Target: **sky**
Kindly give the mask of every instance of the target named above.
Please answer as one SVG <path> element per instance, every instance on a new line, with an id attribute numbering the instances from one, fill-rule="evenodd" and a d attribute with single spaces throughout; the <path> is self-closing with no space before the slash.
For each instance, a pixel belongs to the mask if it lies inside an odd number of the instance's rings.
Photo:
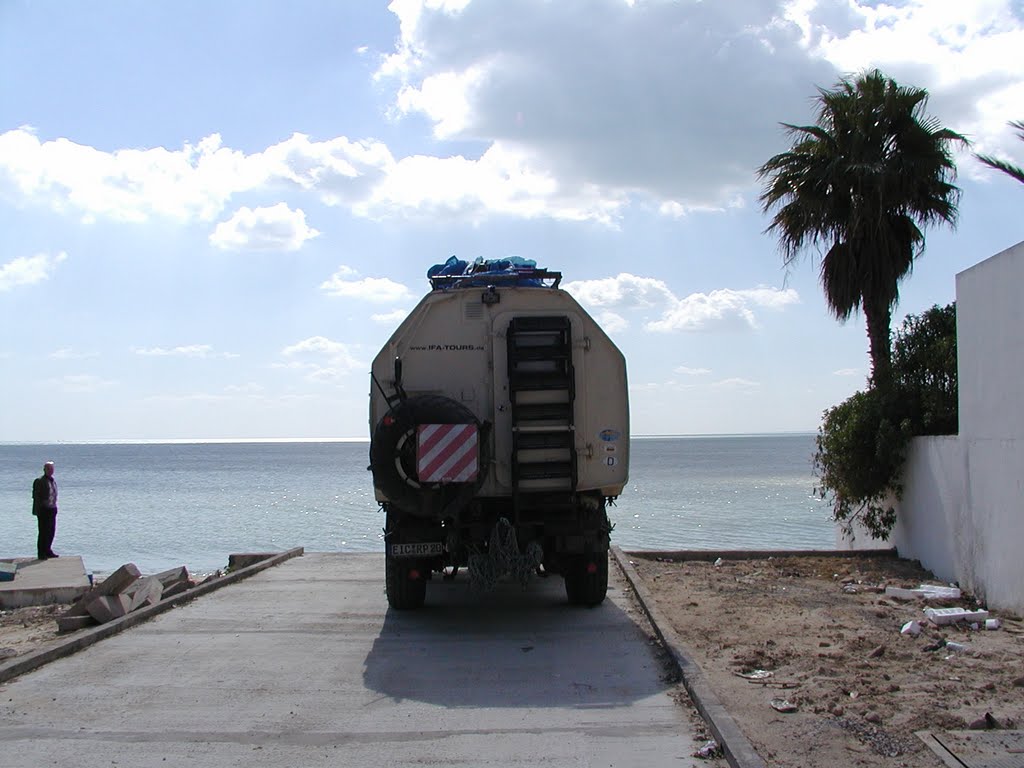
<path id="1" fill-rule="evenodd" d="M 759 204 L 758 166 L 789 145 L 781 123 L 813 123 L 816 89 L 875 66 L 901 83 L 929 90 L 928 114 L 971 139 L 973 150 L 1021 163 L 1024 147 L 1006 123 L 1024 118 L 1024 2 L 1020 0 L 729 0 L 395 0 L 391 3 L 324 0 L 155 0 L 145 3 L 0 0 L 0 442 L 368 437 L 369 362 L 429 286 L 425 271 L 453 255 L 466 259 L 522 256 L 563 274 L 563 284 L 602 325 L 627 358 L 633 435 L 815 432 L 823 411 L 865 386 L 870 364 L 862 314 L 840 324 L 829 314 L 818 284 L 818 252 L 786 266 Z M 962 196 L 957 227 L 928 229 L 926 250 L 901 288 L 893 322 L 955 299 L 955 274 L 1023 240 L 1024 186 L 963 153 L 957 155 Z"/>

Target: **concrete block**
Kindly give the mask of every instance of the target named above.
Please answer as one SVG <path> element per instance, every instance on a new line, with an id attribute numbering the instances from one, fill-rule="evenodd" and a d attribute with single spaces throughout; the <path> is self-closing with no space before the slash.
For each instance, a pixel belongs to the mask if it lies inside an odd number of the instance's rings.
<path id="1" fill-rule="evenodd" d="M 155 574 L 154 577 L 161 582 L 165 588 L 169 585 L 176 582 L 189 579 L 189 574 L 186 566 L 182 566 L 174 568 Z"/>
<path id="2" fill-rule="evenodd" d="M 954 587 L 948 587 L 922 584 L 920 587 L 911 589 L 895 587 L 885 587 L 885 596 L 906 600 L 917 599 L 931 600 L 956 599 L 961 598 L 961 589 Z"/>
<path id="3" fill-rule="evenodd" d="M 58 628 L 58 633 L 64 633 L 73 631 L 95 625 L 97 621 L 90 615 L 82 616 L 58 616 L 56 620 Z"/>
<path id="4" fill-rule="evenodd" d="M 123 594 L 98 596 L 87 604 L 86 610 L 98 623 L 102 624 L 121 617 L 129 612 L 131 604 L 131 598 Z"/>
<path id="5" fill-rule="evenodd" d="M 146 577 L 138 580 L 132 586 L 133 591 L 131 597 L 131 602 L 128 611 L 134 611 L 146 605 L 152 605 L 160 601 L 164 588 L 160 581 L 155 577 Z"/>
<path id="6" fill-rule="evenodd" d="M 116 594 L 123 592 L 134 582 L 141 577 L 141 572 L 134 564 L 129 563 L 122 566 L 101 582 L 87 592 L 66 611 L 61 615 L 65 617 L 83 616 L 89 613 L 88 605 L 98 597 Z"/>
<path id="7" fill-rule="evenodd" d="M 272 557 L 278 553 L 237 553 L 229 555 L 227 571 L 235 571 L 256 564 Z"/>
<path id="8" fill-rule="evenodd" d="M 182 593 L 195 586 L 195 582 L 189 579 L 177 581 L 165 585 L 161 599 L 166 598 Z"/>
<path id="9" fill-rule="evenodd" d="M 980 622 L 985 621 L 988 617 L 988 610 L 970 610 L 959 608 L 925 608 L 924 612 L 928 619 L 933 623 L 940 626 L 951 624 L 962 621 L 973 622 Z"/>
<path id="10" fill-rule="evenodd" d="M 0 581 L 13 581 L 15 577 L 17 569 L 17 564 L 12 562 L 0 562 Z"/>

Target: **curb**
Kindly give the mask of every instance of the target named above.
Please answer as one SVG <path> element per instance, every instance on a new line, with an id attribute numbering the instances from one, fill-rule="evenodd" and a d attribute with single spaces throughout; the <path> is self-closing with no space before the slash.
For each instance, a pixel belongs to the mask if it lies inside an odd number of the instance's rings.
<path id="1" fill-rule="evenodd" d="M 673 664 L 698 711 L 707 723 L 731 768 L 767 768 L 765 761 L 760 757 L 707 682 L 702 671 L 667 620 L 663 617 L 627 556 L 617 545 L 611 545 L 611 552 L 630 585 L 657 636 L 668 652 Z"/>
<path id="2" fill-rule="evenodd" d="M 203 582 L 184 592 L 135 611 L 115 620 L 90 629 L 82 630 L 74 637 L 54 646 L 19 657 L 0 665 L 0 684 L 56 660 L 70 655 L 143 622 L 174 607 L 234 583 L 293 558 L 304 554 L 304 547 L 296 547 L 252 565 Z"/>
<path id="3" fill-rule="evenodd" d="M 630 556 L 648 560 L 663 559 L 712 562 L 719 558 L 726 560 L 741 560 L 800 557 L 821 557 L 854 558 L 864 557 L 897 559 L 900 557 L 896 548 L 872 549 L 810 550 L 634 550 L 629 552 Z"/>

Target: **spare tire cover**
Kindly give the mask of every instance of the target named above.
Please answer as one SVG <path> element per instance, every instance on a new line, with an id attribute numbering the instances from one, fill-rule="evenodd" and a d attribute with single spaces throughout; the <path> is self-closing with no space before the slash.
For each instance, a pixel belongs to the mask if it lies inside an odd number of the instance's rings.
<path id="1" fill-rule="evenodd" d="M 479 430 L 480 425 L 473 413 L 460 403 L 443 396 L 426 395 L 408 398 L 394 406 L 377 424 L 371 439 L 370 462 L 374 485 L 386 495 L 388 502 L 405 511 L 415 514 L 422 513 L 420 501 L 424 486 L 419 483 L 416 471 L 417 427 L 422 424 L 475 424 Z M 486 440 L 480 435 L 480 467 L 475 484 L 476 489 L 482 486 L 488 464 L 485 454 Z M 431 484 L 430 489 L 439 488 Z"/>

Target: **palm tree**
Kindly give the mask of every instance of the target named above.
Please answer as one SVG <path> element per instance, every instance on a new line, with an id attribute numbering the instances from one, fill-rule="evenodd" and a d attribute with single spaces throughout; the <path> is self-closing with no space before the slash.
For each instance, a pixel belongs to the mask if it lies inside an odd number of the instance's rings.
<path id="1" fill-rule="evenodd" d="M 1024 183 L 1024 169 L 1000 160 L 988 155 L 976 155 L 974 156 L 983 163 L 992 168 L 999 170 Z M 1024 141 L 1024 121 L 1011 121 L 1009 125 L 1016 129 L 1018 138 Z"/>
<path id="2" fill-rule="evenodd" d="M 862 308 L 866 319 L 872 365 L 872 383 L 881 390 L 891 385 L 891 313 L 898 299 L 898 282 L 909 273 L 924 247 L 923 226 L 934 223 L 956 224 L 960 191 L 952 182 L 957 174 L 950 145 L 967 145 L 966 139 L 926 115 L 927 90 L 901 86 L 875 69 L 854 79 L 842 78 L 832 90 L 818 89 L 818 115 L 814 126 L 783 125 L 794 140 L 790 149 L 769 159 L 757 172 L 764 185 L 760 199 L 764 213 L 775 212 L 767 232 L 776 234 L 788 267 L 807 246 L 823 251 L 819 275 L 830 311 L 842 322 Z"/>

